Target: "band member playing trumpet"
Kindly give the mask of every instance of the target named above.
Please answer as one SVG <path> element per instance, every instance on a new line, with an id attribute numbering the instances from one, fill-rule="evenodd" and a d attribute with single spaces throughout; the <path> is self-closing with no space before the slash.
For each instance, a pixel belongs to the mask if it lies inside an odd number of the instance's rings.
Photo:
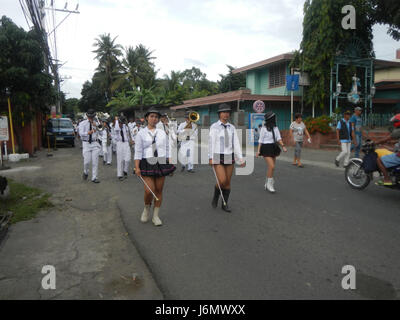
<path id="1" fill-rule="evenodd" d="M 176 167 L 172 164 L 168 164 L 167 161 L 170 152 L 167 141 L 167 137 L 164 131 L 156 128 L 158 122 L 161 115 L 157 109 L 151 109 L 144 115 L 148 125 L 144 129 L 140 130 L 136 138 L 135 155 L 135 172 L 137 176 L 143 179 L 144 185 L 144 202 L 145 206 L 140 220 L 144 223 L 149 220 L 150 210 L 153 198 L 155 196 L 153 216 L 152 221 L 155 226 L 161 226 L 162 222 L 159 216 L 160 207 L 162 202 L 162 195 L 165 177 L 175 171 Z"/>
<path id="2" fill-rule="evenodd" d="M 98 170 L 98 161 L 100 148 L 100 144 L 98 141 L 98 132 L 97 128 L 99 124 L 94 121 L 96 115 L 94 109 L 89 109 L 86 114 L 87 119 L 80 122 L 78 129 L 79 135 L 81 139 L 82 143 L 82 151 L 84 163 L 82 176 L 84 180 L 88 180 L 88 172 L 91 163 L 92 166 L 92 182 L 97 183 L 101 182 L 97 179 Z"/>
<path id="3" fill-rule="evenodd" d="M 212 207 L 217 208 L 220 194 L 222 198 L 222 209 L 227 212 L 231 212 L 231 210 L 228 206 L 228 202 L 231 188 L 231 179 L 234 167 L 235 159 L 238 160 L 241 167 L 245 166 L 240 143 L 237 133 L 234 126 L 228 122 L 230 117 L 231 107 L 226 104 L 221 104 L 218 109 L 218 113 L 219 121 L 211 125 L 210 129 L 208 155 L 209 159 L 209 163 L 212 167 L 218 183 L 214 187 L 214 196 L 212 200 Z"/>
<path id="4" fill-rule="evenodd" d="M 116 144 L 117 166 L 117 175 L 119 180 L 121 181 L 127 178 L 129 169 L 129 165 L 131 160 L 131 152 L 130 145 L 132 145 L 132 142 L 127 124 L 126 123 L 126 119 L 124 116 L 120 116 L 118 120 L 115 120 L 113 130 L 113 139 Z"/>
<path id="5" fill-rule="evenodd" d="M 198 128 L 196 122 L 195 124 L 195 119 L 190 118 L 192 112 L 187 111 L 185 117 L 185 122 L 181 123 L 178 128 L 177 134 L 180 139 L 181 143 L 179 153 L 179 158 L 181 163 L 183 163 L 181 172 L 185 170 L 185 166 L 187 163 L 187 168 L 189 173 L 194 173 L 194 155 L 195 143 L 197 140 L 198 132 Z"/>

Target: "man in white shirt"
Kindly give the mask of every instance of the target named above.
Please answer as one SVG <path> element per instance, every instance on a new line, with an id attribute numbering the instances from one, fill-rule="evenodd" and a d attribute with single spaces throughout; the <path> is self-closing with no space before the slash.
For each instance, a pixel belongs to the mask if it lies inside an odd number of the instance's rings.
<path id="1" fill-rule="evenodd" d="M 121 181 L 127 178 L 128 174 L 129 166 L 131 159 L 131 151 L 130 146 L 132 142 L 130 135 L 129 129 L 126 123 L 126 119 L 123 115 L 115 123 L 113 130 L 113 139 L 116 143 L 117 165 L 117 175 L 119 180 Z"/>
<path id="2" fill-rule="evenodd" d="M 186 121 L 180 124 L 178 128 L 177 133 L 178 137 L 180 137 L 181 144 L 179 152 L 179 162 L 183 163 L 181 172 L 185 170 L 185 167 L 187 164 L 188 172 L 194 173 L 194 157 L 195 143 L 197 140 L 198 132 L 198 128 L 196 124 L 189 119 L 190 112 L 187 110 L 185 117 Z"/>
<path id="3" fill-rule="evenodd" d="M 98 140 L 99 138 L 96 124 L 94 122 L 95 112 L 93 109 L 89 109 L 86 113 L 87 119 L 79 123 L 78 132 L 82 142 L 82 150 L 84 161 L 83 176 L 82 176 L 85 181 L 88 177 L 88 172 L 90 164 L 92 165 L 92 182 L 97 183 L 101 182 L 97 179 L 98 169 L 98 164 L 99 152 L 101 147 Z"/>

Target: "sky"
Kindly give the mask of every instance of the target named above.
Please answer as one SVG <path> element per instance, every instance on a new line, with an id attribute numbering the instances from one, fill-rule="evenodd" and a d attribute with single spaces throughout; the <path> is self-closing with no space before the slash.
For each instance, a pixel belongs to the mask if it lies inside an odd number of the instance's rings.
<path id="1" fill-rule="evenodd" d="M 60 69 L 60 74 L 64 79 L 61 89 L 65 92 L 68 98 L 79 98 L 83 82 L 91 79 L 97 64 L 93 51 L 95 39 L 101 34 L 108 33 L 117 38 L 116 42 L 125 47 L 142 44 L 154 51 L 157 76 L 161 77 L 173 70 L 183 70 L 194 66 L 206 73 L 208 79 L 215 81 L 220 79 L 219 74 L 227 74 L 227 64 L 236 67 L 241 67 L 284 53 L 298 49 L 302 38 L 303 0 L 123 0 L 54 0 L 56 8 L 62 9 L 68 3 L 68 9 L 74 10 L 79 2 L 79 14 L 71 14 L 56 30 L 57 58 L 64 64 Z M 379 25 L 374 27 L 374 45 L 376 57 L 380 59 L 391 60 L 395 59 L 395 51 L 400 47 L 400 43 L 386 34 L 387 28 Z M 18 25 L 28 30 L 28 26 L 18 0 L 0 0 L 0 14 L 8 16 Z M 65 18 L 67 13 L 57 12 L 53 20 L 52 12 L 47 10 L 46 20 L 48 32 Z M 55 58 L 54 40 L 51 36 L 50 47 Z M 45 0 L 48 5 L 51 0 Z"/>

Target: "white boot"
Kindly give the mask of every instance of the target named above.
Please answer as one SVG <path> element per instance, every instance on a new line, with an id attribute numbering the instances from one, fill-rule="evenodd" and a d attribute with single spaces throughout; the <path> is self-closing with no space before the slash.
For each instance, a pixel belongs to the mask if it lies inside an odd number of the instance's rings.
<path id="1" fill-rule="evenodd" d="M 145 223 L 148 222 L 149 218 L 150 211 L 151 205 L 145 205 L 141 218 L 141 222 Z"/>
<path id="2" fill-rule="evenodd" d="M 152 221 L 155 226 L 161 226 L 162 224 L 162 222 L 159 217 L 159 209 L 161 208 L 157 207 L 154 207 L 154 209 Z"/>
<path id="3" fill-rule="evenodd" d="M 276 191 L 274 188 L 274 181 L 275 183 L 274 178 L 271 178 L 271 192 L 275 193 Z"/>
<path id="4" fill-rule="evenodd" d="M 274 193 L 275 191 L 273 185 L 273 178 L 269 178 L 267 179 L 266 188 L 269 192 Z"/>

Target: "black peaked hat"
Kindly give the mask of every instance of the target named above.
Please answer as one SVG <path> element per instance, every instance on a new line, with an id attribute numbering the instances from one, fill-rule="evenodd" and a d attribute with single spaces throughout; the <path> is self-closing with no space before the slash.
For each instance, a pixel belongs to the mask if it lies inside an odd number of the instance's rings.
<path id="1" fill-rule="evenodd" d="M 146 112 L 145 117 L 146 118 L 149 114 L 153 113 L 158 114 L 159 117 L 161 117 L 161 113 L 156 109 L 155 108 L 151 108 Z"/>
<path id="2" fill-rule="evenodd" d="M 264 117 L 265 121 L 267 121 L 272 119 L 277 116 L 276 115 L 274 112 L 270 111 L 266 113 Z"/>
<path id="3" fill-rule="evenodd" d="M 88 109 L 86 113 L 87 116 L 89 117 L 93 117 L 97 114 L 96 113 L 94 109 Z"/>
<path id="4" fill-rule="evenodd" d="M 224 104 L 219 105 L 217 113 L 218 111 L 218 113 L 221 112 L 230 112 L 232 111 L 231 107 L 227 104 L 223 103 Z"/>

